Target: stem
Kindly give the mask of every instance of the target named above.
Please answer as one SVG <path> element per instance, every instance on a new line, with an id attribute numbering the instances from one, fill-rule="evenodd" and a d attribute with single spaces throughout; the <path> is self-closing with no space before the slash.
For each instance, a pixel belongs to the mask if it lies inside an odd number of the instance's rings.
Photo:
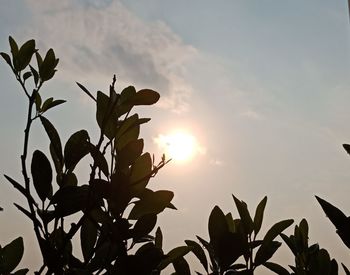
<path id="1" fill-rule="evenodd" d="M 26 126 L 24 132 L 24 139 L 23 152 L 21 156 L 21 161 L 22 173 L 24 180 L 25 184 L 25 188 L 28 194 L 30 194 L 30 180 L 28 176 L 26 161 L 28 152 L 29 137 L 32 121 L 33 123 L 32 114 L 35 97 L 41 87 L 41 83 L 36 90 L 34 89 L 30 97 L 28 93 L 23 82 L 19 78 L 18 80 L 21 85 L 29 99 L 29 104 L 28 109 Z M 34 218 L 33 222 L 34 230 L 37 239 L 39 244 L 43 259 L 44 259 L 44 252 L 42 246 L 42 239 L 39 228 L 37 224 L 35 224 L 34 220 L 37 220 L 33 202 L 27 196 L 27 201 L 29 206 L 30 212 Z"/>

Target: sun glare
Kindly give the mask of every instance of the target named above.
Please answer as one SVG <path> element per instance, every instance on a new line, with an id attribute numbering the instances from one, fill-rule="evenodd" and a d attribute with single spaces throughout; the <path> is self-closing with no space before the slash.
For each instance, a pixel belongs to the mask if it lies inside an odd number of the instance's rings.
<path id="1" fill-rule="evenodd" d="M 163 150 L 166 157 L 171 159 L 175 161 L 182 162 L 187 161 L 193 158 L 195 154 L 201 151 L 200 147 L 197 142 L 194 136 L 185 132 L 175 132 L 168 135 L 160 135 L 155 139 L 155 143 L 159 146 L 160 150 Z"/>

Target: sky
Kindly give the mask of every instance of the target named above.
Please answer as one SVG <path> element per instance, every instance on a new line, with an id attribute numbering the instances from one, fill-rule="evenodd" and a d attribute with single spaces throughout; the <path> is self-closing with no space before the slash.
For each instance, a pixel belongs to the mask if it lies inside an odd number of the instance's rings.
<path id="1" fill-rule="evenodd" d="M 187 131 L 195 140 L 195 154 L 190 160 L 183 162 L 171 161 L 150 183 L 154 189 L 168 189 L 175 192 L 174 203 L 179 210 L 168 210 L 158 219 L 164 233 L 166 250 L 182 244 L 185 239 L 194 239 L 196 234 L 207 238 L 207 221 L 212 208 L 217 204 L 226 212 L 230 211 L 237 216 L 231 194 L 247 202 L 250 210 L 254 213 L 256 205 L 267 194 L 268 200 L 263 230 L 282 219 L 293 218 L 298 224 L 303 217 L 309 221 L 311 243 L 317 242 L 341 262 L 350 265 L 349 253 L 313 196 L 317 194 L 350 214 L 350 158 L 342 148 L 342 144 L 350 141 L 349 111 L 350 27 L 346 0 L 275 1 L 245 0 L 190 1 L 150 0 L 146 1 L 98 0 L 2 0 L 0 12 L 0 51 L 9 51 L 8 36 L 12 35 L 20 43 L 32 38 L 36 40 L 40 51 L 44 52 L 52 46 L 60 60 L 57 74 L 43 89 L 47 96 L 69 100 L 48 115 L 65 141 L 74 131 L 88 128 L 92 137 L 97 138 L 97 131 L 94 123 L 95 107 L 76 85 L 75 81 L 82 83 L 92 91 L 107 90 L 113 74 L 117 75 L 119 89 L 134 84 L 137 89 L 148 88 L 158 91 L 162 100 L 154 107 L 140 109 L 139 114 L 153 119 L 143 127 L 141 134 L 145 139 L 146 149 L 160 158 L 163 150 L 156 141 L 174 131 Z M 20 180 L 20 161 L 26 104 L 20 89 L 5 62 L 0 62 L 0 153 L 0 171 Z M 0 242 L 4 244 L 20 235 L 25 235 L 25 254 L 22 265 L 28 266 L 39 260 L 32 251 L 37 250 L 30 223 L 11 204 L 24 201 L 3 179 L 0 194 L 0 205 L 5 209 L 1 214 Z M 43 130 L 37 125 L 29 142 L 32 147 L 47 150 L 48 142 Z M 289 264 L 293 263 L 289 250 L 281 249 L 273 259 Z M 262 269 L 258 274 L 270 274 Z"/>

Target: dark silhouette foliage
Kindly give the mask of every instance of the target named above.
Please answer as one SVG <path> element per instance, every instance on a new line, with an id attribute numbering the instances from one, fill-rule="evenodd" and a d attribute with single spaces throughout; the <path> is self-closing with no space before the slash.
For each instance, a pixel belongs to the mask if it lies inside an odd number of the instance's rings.
<path id="1" fill-rule="evenodd" d="M 253 275 L 258 267 L 263 267 L 278 275 L 338 275 L 338 264 L 325 249 L 319 248 L 318 244 L 308 245 L 308 222 L 304 219 L 295 227 L 294 233 L 288 237 L 283 232 L 294 223 L 292 219 L 283 220 L 270 226 L 263 237 L 258 236 L 262 226 L 267 197 L 263 198 L 256 208 L 254 216 L 249 212 L 247 203 L 232 195 L 239 217 L 234 219 L 232 213 L 224 213 L 217 205 L 211 210 L 208 223 L 209 240 L 198 236 L 196 240 L 186 240 L 184 245 L 171 249 L 167 254 L 163 250 L 163 233 L 157 225 L 157 217 L 167 208 L 176 209 L 172 202 L 173 192 L 166 190 L 151 190 L 148 183 L 168 162 L 163 155 L 158 163 L 151 154 L 143 151 L 144 143 L 140 135 L 140 126 L 151 119 L 139 117 L 133 110 L 139 106 L 154 105 L 159 99 L 159 93 L 149 89 L 136 90 L 132 85 L 117 92 L 115 75 L 107 93 L 99 91 L 95 94 L 78 82 L 78 86 L 96 105 L 96 124 L 100 134 L 97 141 L 91 141 L 89 133 L 83 128 L 72 134 L 66 142 L 62 143 L 59 133 L 48 117 L 49 110 L 63 104 L 65 100 L 50 98 L 43 99 L 41 92 L 43 85 L 54 77 L 59 60 L 52 49 L 48 50 L 44 57 L 38 51 L 34 40 L 29 40 L 19 47 L 13 38 L 9 37 L 11 53 L 0 52 L 1 56 L 9 66 L 28 100 L 28 107 L 21 160 L 22 180 L 16 180 L 4 174 L 8 182 L 23 195 L 27 202 L 27 206 L 15 205 L 32 223 L 42 258 L 42 265 L 34 274 L 79 274 L 158 275 L 172 263 L 176 275 L 191 275 L 191 268 L 186 258 L 190 252 L 200 263 L 203 270 L 195 274 L 225 275 L 234 274 Z M 29 269 L 16 269 L 24 253 L 23 238 L 19 237 L 3 247 L 0 245 L 0 274 L 26 274 Z M 316 197 L 322 208 L 335 227 L 344 244 L 350 248 L 350 221 L 343 212 L 323 199 Z M 32 123 L 40 123 L 47 134 L 49 145 L 49 155 L 36 148 L 32 156 L 28 156 L 29 141 Z M 273 261 L 272 257 L 282 244 L 277 238 L 282 239 L 294 256 L 296 262 L 287 268 Z M 82 183 L 75 169 L 84 158 L 89 158 L 89 180 Z M 82 253 L 82 259 L 73 255 L 74 238 L 80 239 L 78 245 Z M 345 150 L 350 154 L 350 145 L 344 145 Z M 342 264 L 345 273 L 350 274 L 348 268 Z M 27 164 L 30 157 L 30 169 Z"/>

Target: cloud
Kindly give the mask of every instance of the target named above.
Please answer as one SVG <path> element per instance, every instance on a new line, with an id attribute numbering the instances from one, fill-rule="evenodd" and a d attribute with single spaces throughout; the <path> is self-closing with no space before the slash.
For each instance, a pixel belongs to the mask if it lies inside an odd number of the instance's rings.
<path id="1" fill-rule="evenodd" d="M 151 22 L 140 19 L 119 1 L 94 1 L 64 0 L 60 1 L 50 0 L 27 0 L 28 7 L 32 14 L 32 21 L 26 26 L 22 26 L 21 34 L 27 38 L 32 37 L 36 38 L 42 46 L 54 48 L 61 61 L 61 69 L 69 79 L 72 74 L 75 80 L 77 76 L 84 76 L 110 79 L 113 73 L 126 84 L 130 83 L 157 90 L 163 95 L 159 106 L 178 112 L 183 112 L 187 110 L 187 101 L 192 91 L 192 87 L 185 78 L 187 64 L 197 55 L 196 49 L 182 42 L 181 38 L 177 35 L 163 22 L 157 21 Z"/>
<path id="2" fill-rule="evenodd" d="M 262 120 L 263 118 L 263 116 L 259 113 L 253 110 L 250 109 L 246 111 L 240 113 L 239 116 L 254 120 Z"/>

